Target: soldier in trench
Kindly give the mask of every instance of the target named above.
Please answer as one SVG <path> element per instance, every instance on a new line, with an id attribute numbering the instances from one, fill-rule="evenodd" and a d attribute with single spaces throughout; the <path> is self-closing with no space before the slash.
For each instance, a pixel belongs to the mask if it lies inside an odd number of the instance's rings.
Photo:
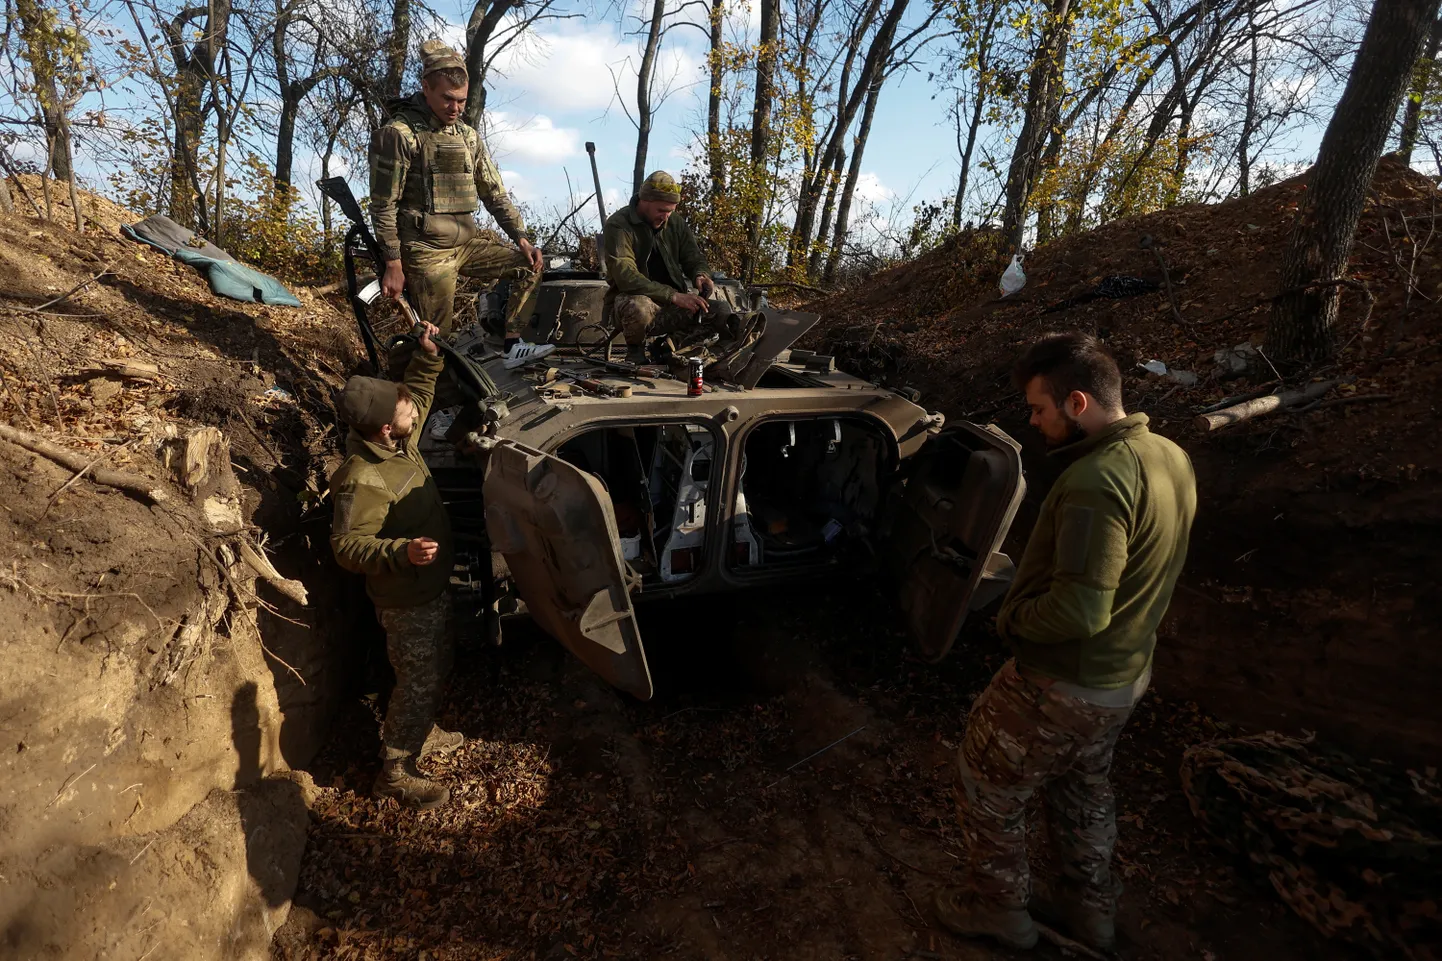
<path id="1" fill-rule="evenodd" d="M 444 363 L 432 338 L 439 331 L 433 324 L 425 324 L 402 383 L 361 376 L 351 377 L 339 397 L 339 410 L 350 428 L 346 444 L 347 458 L 331 479 L 334 508 L 331 547 L 341 568 L 366 575 L 366 588 L 386 632 L 387 654 L 397 677 L 383 725 L 383 767 L 373 789 L 377 797 L 392 797 L 407 806 L 428 810 L 449 800 L 449 789 L 421 773 L 416 762 L 432 752 L 449 753 L 465 744 L 462 734 L 444 731 L 433 724 L 452 659 L 449 584 L 454 558 L 450 524 L 440 493 L 419 451 L 417 433 L 424 425 Z"/>
<path id="2" fill-rule="evenodd" d="M 629 204 L 606 218 L 603 240 L 608 287 L 604 309 L 622 329 L 628 348 L 627 361 L 645 363 L 645 337 L 693 329 L 705 318 L 718 333 L 728 333 L 729 312 L 722 303 L 710 301 L 715 285 L 693 233 L 683 218 L 675 213 L 681 199 L 680 185 L 665 171 L 651 172 Z"/>
<path id="3" fill-rule="evenodd" d="M 967 883 L 938 891 L 935 904 L 938 919 L 949 929 L 966 936 L 990 936 L 1013 948 L 1028 949 L 1039 940 L 1034 915 L 1096 950 L 1111 951 L 1115 944 L 1115 913 L 1121 888 L 1110 867 L 1117 833 L 1109 771 L 1119 735 L 1150 681 L 1156 634 L 1185 559 L 1196 502 L 1195 478 L 1188 456 L 1175 443 L 1149 431 L 1147 415 L 1124 413 L 1118 364 L 1093 336 L 1073 333 L 1044 337 L 1023 354 L 1012 377 L 1032 410 L 1031 422 L 1066 467 L 1043 503 L 1034 530 L 997 620 L 998 631 L 1015 653 L 972 706 L 959 756 L 955 802 L 969 861 Z M 1036 791 L 1042 791 L 1051 843 L 1061 865 L 1061 880 L 1049 894 L 1032 898 L 1025 842 L 1025 808 Z"/>
<path id="4" fill-rule="evenodd" d="M 507 193 L 499 172 L 475 130 L 461 120 L 469 92 L 467 72 L 460 54 L 437 40 L 422 43 L 422 90 L 411 97 L 390 103 L 391 119 L 374 133 L 370 149 L 370 206 L 375 236 L 385 258 L 382 293 L 397 300 L 404 290 L 422 322 L 434 324 L 444 335 L 451 332 L 458 274 L 489 281 L 506 280 L 510 283 L 503 348 L 507 369 L 538 360 L 554 350 L 553 345 L 531 345 L 519 337 L 535 310 L 543 254 L 528 239 L 524 220 Z M 482 202 L 514 244 L 514 248 L 480 235 L 474 213 Z"/>

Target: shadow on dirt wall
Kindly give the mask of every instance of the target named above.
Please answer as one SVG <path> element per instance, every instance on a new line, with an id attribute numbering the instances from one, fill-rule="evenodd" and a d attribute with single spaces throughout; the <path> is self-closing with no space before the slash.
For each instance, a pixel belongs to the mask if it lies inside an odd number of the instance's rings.
<path id="1" fill-rule="evenodd" d="M 273 910 L 285 905 L 291 898 L 298 877 L 308 823 L 308 808 L 300 784 L 285 778 L 268 779 L 261 791 L 261 754 L 263 733 L 255 683 L 247 682 L 234 693 L 231 707 L 232 739 L 239 758 L 234 784 L 240 821 L 244 835 L 246 870 L 256 885 L 266 909 Z"/>

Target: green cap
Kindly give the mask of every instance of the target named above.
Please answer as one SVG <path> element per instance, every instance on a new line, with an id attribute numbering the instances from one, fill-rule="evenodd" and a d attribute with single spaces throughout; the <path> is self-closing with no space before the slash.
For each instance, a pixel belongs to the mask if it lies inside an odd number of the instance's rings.
<path id="1" fill-rule="evenodd" d="M 373 433 L 393 421 L 399 398 L 398 385 L 394 382 L 377 378 L 355 375 L 348 380 L 339 398 L 339 407 L 342 418 L 351 426 L 364 433 Z"/>
<path id="2" fill-rule="evenodd" d="M 679 203 L 681 198 L 681 190 L 674 178 L 668 173 L 664 171 L 654 171 L 646 177 L 639 192 L 639 199 L 645 201 L 661 201 L 675 203 Z"/>
<path id="3" fill-rule="evenodd" d="M 440 40 L 432 39 L 422 43 L 420 49 L 423 77 L 440 70 L 449 69 L 459 69 L 464 73 L 466 70 L 465 61 L 457 51 Z"/>

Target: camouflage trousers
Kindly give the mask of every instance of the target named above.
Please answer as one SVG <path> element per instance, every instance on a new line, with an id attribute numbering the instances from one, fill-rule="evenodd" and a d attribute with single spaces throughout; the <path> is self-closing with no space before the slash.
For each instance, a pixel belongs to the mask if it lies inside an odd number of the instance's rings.
<path id="1" fill-rule="evenodd" d="M 460 275 L 491 282 L 505 280 L 511 282 L 505 320 L 506 336 L 517 336 L 530 320 L 536 308 L 539 279 L 524 255 L 517 249 L 483 236 L 473 238 L 453 247 L 438 247 L 417 238 L 402 242 L 402 261 L 408 297 L 422 321 L 435 324 L 443 334 L 450 334 L 453 324 L 455 291 Z"/>
<path id="2" fill-rule="evenodd" d="M 414 607 L 377 609 L 387 640 L 387 651 L 396 679 L 383 726 L 383 757 L 388 760 L 419 754 L 438 712 L 441 696 L 452 666 L 453 649 L 449 626 L 451 599 L 446 591 L 433 601 Z"/>
<path id="3" fill-rule="evenodd" d="M 642 345 L 647 337 L 678 333 L 695 329 L 707 320 L 710 315 L 698 318 L 697 314 L 673 305 L 663 305 L 649 296 L 617 294 L 611 308 L 613 322 L 621 328 L 627 345 L 633 347 Z"/>
<path id="4" fill-rule="evenodd" d="M 1007 661 L 973 705 L 960 754 L 955 794 L 958 817 L 967 851 L 971 887 L 985 900 L 1005 909 L 1025 909 L 1030 895 L 1030 875 L 1026 852 L 1025 812 L 1028 801 L 1039 789 L 1043 794 L 1051 844 L 1061 864 L 1065 884 L 1088 906 L 1107 913 L 1114 911 L 1118 888 L 1111 877 L 1111 858 L 1117 835 L 1114 796 L 1108 776 L 1116 743 L 1133 707 L 1100 707 L 1020 675 L 1013 661 Z"/>

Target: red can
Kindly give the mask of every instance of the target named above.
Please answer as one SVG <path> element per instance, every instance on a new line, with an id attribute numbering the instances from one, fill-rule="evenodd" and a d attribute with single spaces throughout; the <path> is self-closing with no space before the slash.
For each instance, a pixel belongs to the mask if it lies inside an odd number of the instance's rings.
<path id="1" fill-rule="evenodd" d="M 689 361 L 690 371 L 687 393 L 688 396 L 702 396 L 704 392 L 704 384 L 703 375 L 704 365 L 701 359 L 693 358 Z"/>

